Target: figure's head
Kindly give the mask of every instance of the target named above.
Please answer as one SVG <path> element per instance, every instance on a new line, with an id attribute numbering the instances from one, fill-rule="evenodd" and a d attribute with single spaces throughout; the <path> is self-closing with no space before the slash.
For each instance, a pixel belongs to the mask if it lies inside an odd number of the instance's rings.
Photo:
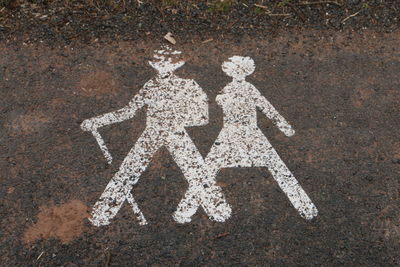
<path id="1" fill-rule="evenodd" d="M 246 76 L 250 75 L 254 72 L 255 68 L 254 60 L 249 57 L 235 56 L 228 58 L 228 61 L 225 61 L 222 65 L 222 69 L 227 75 L 231 77 L 235 80 L 244 80 Z"/>
<path id="2" fill-rule="evenodd" d="M 155 50 L 154 59 L 155 60 L 149 61 L 150 65 L 159 72 L 160 75 L 164 75 L 170 73 L 171 73 L 177 69 L 185 64 L 185 62 L 180 60 L 175 59 L 182 53 L 179 51 L 173 51 L 170 47 L 166 46 L 161 50 Z"/>

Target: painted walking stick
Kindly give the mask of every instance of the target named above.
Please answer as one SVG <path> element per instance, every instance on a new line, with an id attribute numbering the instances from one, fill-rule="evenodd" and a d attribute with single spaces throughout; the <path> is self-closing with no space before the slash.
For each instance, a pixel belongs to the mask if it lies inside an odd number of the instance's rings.
<path id="1" fill-rule="evenodd" d="M 99 132 L 98 132 L 97 129 L 93 130 L 92 129 L 92 133 L 96 140 L 108 163 L 109 164 L 113 163 L 112 162 L 112 157 L 102 137 Z"/>

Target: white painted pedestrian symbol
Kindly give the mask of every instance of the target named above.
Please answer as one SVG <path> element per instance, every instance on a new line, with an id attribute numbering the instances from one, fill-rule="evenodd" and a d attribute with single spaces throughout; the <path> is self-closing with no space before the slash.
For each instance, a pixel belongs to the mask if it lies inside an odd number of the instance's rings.
<path id="1" fill-rule="evenodd" d="M 95 226 L 108 225 L 126 200 L 130 204 L 141 225 L 147 224 L 146 220 L 131 192 L 132 188 L 137 182 L 151 160 L 152 156 L 162 147 L 166 147 L 181 170 L 188 183 L 188 189 L 173 216 L 178 223 L 190 222 L 192 217 L 201 205 L 211 220 L 222 222 L 231 217 L 231 207 L 227 203 L 220 187 L 216 185 L 216 178 L 221 168 L 236 167 L 267 167 L 278 184 L 302 217 L 310 219 L 316 216 L 318 212 L 315 206 L 264 135 L 258 127 L 256 111 L 258 107 L 286 136 L 292 136 L 295 132 L 288 123 L 253 85 L 245 81 L 245 77 L 253 73 L 255 68 L 252 58 L 235 56 L 222 64 L 223 71 L 233 79 L 216 98 L 217 103 L 222 107 L 224 116 L 223 128 L 204 161 L 184 127 L 200 126 L 208 123 L 208 100 L 206 95 L 194 80 L 178 78 L 173 72 L 185 63 L 181 61 L 173 61 L 171 57 L 179 55 L 180 51 L 173 51 L 168 48 L 156 52 L 154 61 L 148 63 L 158 72 L 156 77 L 145 84 L 136 96 L 122 109 L 86 120 L 80 125 L 83 130 L 92 132 L 108 162 L 112 163 L 112 158 L 98 130 L 100 127 L 133 118 L 137 110 L 147 107 L 146 128 L 124 160 L 119 170 L 111 180 L 93 209 L 90 220 Z"/>
<path id="2" fill-rule="evenodd" d="M 107 225 L 120 209 L 126 199 L 138 216 L 139 223 L 143 225 L 147 223 L 131 192 L 132 188 L 137 182 L 153 156 L 162 146 L 167 148 L 182 171 L 189 185 L 189 194 L 195 196 L 195 203 L 199 203 L 211 219 L 218 221 L 223 221 L 227 219 L 226 214 L 230 214 L 230 207 L 226 202 L 220 188 L 215 185 L 215 180 L 209 178 L 203 181 L 206 174 L 204 160 L 186 131 L 184 127 L 199 126 L 208 124 L 208 100 L 206 95 L 194 80 L 178 78 L 173 72 L 184 64 L 183 60 L 175 62 L 170 58 L 181 53 L 167 49 L 158 51 L 154 56 L 155 60 L 149 63 L 158 73 L 156 77 L 145 84 L 136 96 L 122 109 L 86 120 L 80 125 L 83 130 L 92 132 L 109 163 L 113 160 L 97 129 L 101 127 L 133 118 L 137 110 L 146 107 L 147 111 L 146 128 L 124 160 L 119 170 L 110 181 L 92 211 L 90 220 L 95 226 Z M 174 215 L 174 219 L 179 222 L 188 222 L 192 219 L 186 213 L 179 210 Z"/>
<path id="3" fill-rule="evenodd" d="M 257 126 L 257 118 L 256 109 L 258 108 L 287 136 L 292 136 L 295 132 L 285 119 L 279 114 L 266 98 L 262 96 L 258 90 L 251 84 L 245 81 L 245 77 L 253 73 L 255 69 L 254 61 L 248 57 L 233 56 L 227 61 L 222 64 L 222 70 L 234 80 L 223 89 L 221 94 L 217 96 L 216 100 L 223 110 L 223 128 L 205 160 L 207 168 L 207 176 L 205 180 L 213 181 L 221 168 L 238 167 L 267 167 L 282 190 L 286 194 L 293 206 L 297 209 L 301 216 L 307 219 L 311 219 L 316 216 L 318 212 L 315 206 L 270 143 Z M 178 206 L 178 210 L 187 210 L 190 214 L 194 214 L 201 201 L 193 195 L 195 191 L 189 189 L 185 197 Z M 186 208 L 191 206 L 190 210 Z"/>

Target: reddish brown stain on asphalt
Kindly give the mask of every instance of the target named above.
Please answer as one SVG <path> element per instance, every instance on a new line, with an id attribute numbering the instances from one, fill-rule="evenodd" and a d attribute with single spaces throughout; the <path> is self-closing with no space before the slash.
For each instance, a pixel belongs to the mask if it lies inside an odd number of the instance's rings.
<path id="1" fill-rule="evenodd" d="M 49 207 L 41 210 L 37 217 L 37 222 L 29 227 L 24 234 L 24 243 L 30 243 L 42 239 L 47 239 L 53 237 L 58 239 L 63 243 L 68 243 L 81 234 L 84 230 L 84 221 L 88 216 L 88 207 L 78 200 L 73 200 L 68 203 L 62 205 Z"/>
<path id="2" fill-rule="evenodd" d="M 14 119 L 10 125 L 9 123 L 9 128 L 11 128 L 15 133 L 20 134 L 24 134 L 26 135 L 31 134 L 39 130 L 43 127 L 48 123 L 51 122 L 51 118 L 42 112 L 40 111 L 34 111 L 27 114 L 21 115 Z"/>
<path id="3" fill-rule="evenodd" d="M 80 93 L 85 96 L 89 97 L 94 96 L 106 94 L 110 94 L 110 93 L 114 94 L 118 91 L 118 87 L 116 82 L 112 77 L 111 73 L 104 71 L 98 71 L 88 74 L 82 75 L 79 84 Z"/>

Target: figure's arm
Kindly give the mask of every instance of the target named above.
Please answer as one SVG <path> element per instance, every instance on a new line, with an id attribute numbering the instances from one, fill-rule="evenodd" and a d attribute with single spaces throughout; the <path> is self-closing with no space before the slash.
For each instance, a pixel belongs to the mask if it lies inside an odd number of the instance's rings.
<path id="1" fill-rule="evenodd" d="M 142 89 L 125 107 L 115 111 L 104 114 L 99 116 L 84 120 L 81 125 L 82 130 L 87 131 L 92 131 L 103 126 L 109 125 L 115 123 L 124 121 L 133 118 L 137 110 L 144 106 L 144 94 Z"/>
<path id="2" fill-rule="evenodd" d="M 192 86 L 191 84 L 191 89 L 193 93 L 191 96 L 195 98 L 193 102 L 195 104 L 189 111 L 191 114 L 193 125 L 191 126 L 200 126 L 205 125 L 209 123 L 209 106 L 208 99 L 207 95 L 196 82 L 193 82 Z"/>
<path id="3" fill-rule="evenodd" d="M 285 118 L 281 116 L 278 112 L 267 99 L 263 96 L 261 94 L 256 88 L 253 88 L 253 95 L 255 99 L 256 105 L 268 118 L 272 120 L 275 125 L 287 136 L 291 136 L 294 135 L 295 131 L 291 126 L 286 120 Z"/>

